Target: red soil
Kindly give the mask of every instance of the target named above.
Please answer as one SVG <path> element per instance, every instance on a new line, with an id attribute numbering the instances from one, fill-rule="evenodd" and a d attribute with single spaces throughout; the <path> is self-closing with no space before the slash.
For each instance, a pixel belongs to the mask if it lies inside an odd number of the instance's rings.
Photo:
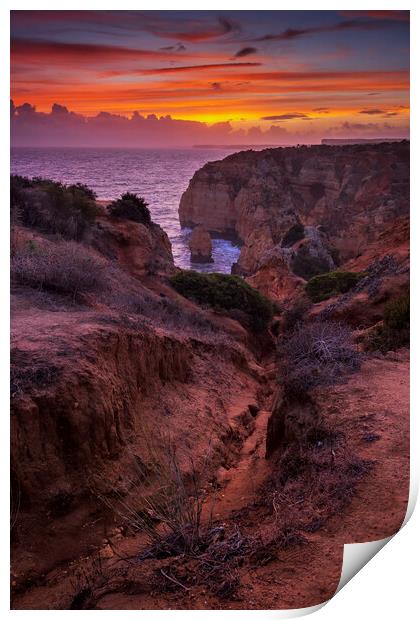
<path id="1" fill-rule="evenodd" d="M 105 584 L 96 590 L 94 609 L 280 609 L 312 606 L 333 596 L 340 578 L 342 563 L 343 544 L 381 539 L 396 532 L 404 519 L 408 497 L 409 472 L 408 383 L 408 353 L 401 351 L 365 361 L 360 372 L 350 377 L 347 382 L 319 394 L 318 401 L 331 425 L 345 435 L 347 446 L 356 456 L 373 462 L 373 468 L 358 484 L 352 501 L 342 513 L 331 518 L 315 533 L 304 532 L 307 544 L 287 547 L 276 558 L 264 565 L 244 566 L 239 569 L 241 586 L 233 597 L 221 600 L 201 585 L 185 588 L 173 586 L 170 582 L 156 590 L 147 585 L 153 571 L 165 565 L 162 561 L 150 560 L 134 567 L 119 559 L 118 554 L 133 554 L 141 547 L 141 540 L 116 533 L 112 547 L 105 543 L 101 553 L 108 577 Z M 271 462 L 264 459 L 267 412 L 263 410 L 257 414 L 254 432 L 245 440 L 235 463 L 228 467 L 220 467 L 218 473 L 220 488 L 214 510 L 215 516 L 227 524 L 236 525 L 251 533 L 267 531 L 272 525 L 272 519 L 257 501 L 261 486 L 271 469 Z M 28 590 L 15 598 L 15 608 L 68 608 L 74 596 L 74 571 L 83 561 L 79 560 L 71 566 L 58 567 L 47 575 L 43 583 Z M 245 401 L 230 408 L 229 418 L 241 418 Z"/>

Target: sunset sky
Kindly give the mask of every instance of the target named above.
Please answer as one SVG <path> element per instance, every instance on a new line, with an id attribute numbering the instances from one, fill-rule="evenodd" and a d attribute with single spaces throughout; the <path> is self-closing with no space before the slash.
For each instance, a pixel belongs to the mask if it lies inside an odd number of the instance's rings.
<path id="1" fill-rule="evenodd" d="M 297 136 L 321 136 L 357 132 L 395 136 L 408 134 L 409 94 L 409 13 L 405 11 L 228 11 L 224 12 L 198 11 L 11 11 L 11 97 L 17 107 L 28 102 L 39 112 L 50 112 L 53 103 L 57 103 L 76 113 L 90 117 L 104 112 L 131 117 L 134 111 L 145 117 L 151 114 L 211 124 L 227 121 L 232 130 L 244 130 L 247 134 L 269 131 Z"/>

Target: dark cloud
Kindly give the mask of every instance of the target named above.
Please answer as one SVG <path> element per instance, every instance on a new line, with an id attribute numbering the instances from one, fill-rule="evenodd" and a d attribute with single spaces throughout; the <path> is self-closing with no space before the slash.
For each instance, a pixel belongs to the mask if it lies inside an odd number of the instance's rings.
<path id="1" fill-rule="evenodd" d="M 293 140 L 292 135 L 284 128 L 272 126 L 263 132 L 260 127 L 251 127 L 247 129 L 234 130 L 229 122 L 222 122 L 209 125 L 203 122 L 174 119 L 170 115 L 160 116 L 153 114 L 145 116 L 136 111 L 130 118 L 117 114 L 102 112 L 92 117 L 86 116 L 68 111 L 66 107 L 55 103 L 50 113 L 36 111 L 35 107 L 28 103 L 15 107 L 11 100 L 11 142 L 13 146 L 29 145 L 34 146 L 145 146 L 150 147 L 175 146 L 184 147 L 196 144 L 241 144 L 246 143 L 258 145 L 263 144 L 286 144 Z"/>
<path id="2" fill-rule="evenodd" d="M 257 48 L 253 47 L 242 47 L 237 53 L 236 51 L 235 57 L 242 57 L 257 53 L 258 52 Z"/>
<path id="3" fill-rule="evenodd" d="M 69 114 L 69 111 L 67 107 L 56 103 L 54 103 L 52 107 L 51 114 L 56 115 L 62 115 Z"/>
<path id="4" fill-rule="evenodd" d="M 397 112 L 388 112 L 383 114 L 383 116 L 386 118 L 398 116 L 400 114 Z"/>
<path id="5" fill-rule="evenodd" d="M 186 51 L 186 49 L 187 49 L 185 45 L 181 43 L 177 43 L 176 45 L 161 47 L 160 50 L 165 51 L 172 51 L 179 52 Z"/>
<path id="6" fill-rule="evenodd" d="M 240 26 L 231 20 L 224 17 L 218 17 L 215 24 L 208 24 L 207 22 L 195 20 L 188 20 L 188 29 L 183 30 L 179 30 L 176 21 L 153 16 L 146 16 L 146 20 L 143 20 L 142 27 L 147 31 L 159 37 L 166 38 L 171 38 L 189 42 L 197 42 L 221 37 L 227 34 L 240 31 Z M 179 24 L 180 28 L 183 25 Z"/>
<path id="7" fill-rule="evenodd" d="M 21 59 L 29 64 L 50 62 L 53 58 L 54 63 L 65 62 L 73 63 L 78 61 L 84 64 L 91 64 L 95 63 L 99 60 L 137 60 L 144 57 L 163 60 L 171 57 L 170 55 L 157 51 L 123 47 L 101 44 L 69 43 L 31 39 L 23 39 L 15 38 L 11 40 L 11 51 L 12 59 L 17 60 Z"/>
<path id="8" fill-rule="evenodd" d="M 321 26 L 298 29 L 288 29 L 276 34 L 268 34 L 251 40 L 254 41 L 284 41 L 291 40 L 308 35 L 322 33 L 337 32 L 347 30 L 373 30 L 388 27 L 393 23 L 385 20 L 372 20 L 366 21 L 352 20 L 348 20 L 327 26 Z"/>
<path id="9" fill-rule="evenodd" d="M 25 103 L 15 108 L 15 112 L 16 116 L 21 117 L 26 117 L 35 116 L 36 114 L 36 107 L 28 103 Z"/>
<path id="10" fill-rule="evenodd" d="M 230 123 L 217 123 L 210 126 L 203 122 L 175 119 L 168 115 L 162 116 L 151 114 L 144 116 L 134 111 L 131 118 L 106 112 L 100 112 L 95 116 L 89 117 L 69 112 L 65 106 L 54 104 L 50 113 L 38 112 L 35 107 L 28 103 L 15 107 L 11 101 L 11 140 L 13 145 L 63 146 L 81 146 L 85 145 L 104 146 L 163 146 L 167 145 L 190 146 L 195 143 L 221 143 L 233 132 Z"/>
<path id="11" fill-rule="evenodd" d="M 216 90 L 218 91 L 222 90 L 222 86 L 220 82 L 215 82 L 211 83 L 212 90 Z"/>
<path id="12" fill-rule="evenodd" d="M 279 121 L 284 120 L 301 119 L 305 119 L 309 117 L 306 114 L 302 113 L 287 113 L 289 114 L 274 115 L 262 117 L 261 116 L 260 120 L 269 121 Z"/>
<path id="13" fill-rule="evenodd" d="M 359 123 L 344 122 L 340 126 L 331 128 L 326 131 L 326 135 L 336 137 L 367 137 L 371 138 L 386 137 L 399 138 L 401 139 L 409 137 L 409 130 L 408 126 L 396 126 L 386 123 Z"/>
<path id="14" fill-rule="evenodd" d="M 374 115 L 385 114 L 386 112 L 385 110 L 379 109 L 364 109 L 359 111 L 359 114 L 370 115 Z"/>
<path id="15" fill-rule="evenodd" d="M 11 142 L 13 146 L 84 146 L 99 147 L 104 146 L 135 147 L 187 147 L 197 144 L 251 144 L 255 145 L 305 143 L 318 142 L 321 136 L 307 122 L 305 131 L 291 132 L 283 125 L 271 125 L 263 132 L 260 127 L 234 130 L 229 122 L 216 123 L 212 125 L 203 122 L 175 119 L 168 115 L 162 116 L 151 114 L 146 116 L 134 111 L 131 118 L 117 114 L 102 112 L 93 117 L 75 113 L 60 104 L 54 104 L 50 113 L 39 112 L 29 102 L 15 107 L 13 100 L 10 105 L 11 111 Z M 331 128 L 322 134 L 334 137 L 355 137 L 359 135 L 365 137 L 408 137 L 409 131 L 408 126 L 396 126 L 386 123 L 347 123 Z M 297 113 L 275 116 L 278 120 L 294 117 L 310 119 Z"/>
<path id="16" fill-rule="evenodd" d="M 183 41 L 195 42 L 218 38 L 233 32 L 240 32 L 240 26 L 228 18 L 221 16 L 211 20 L 199 18 L 185 19 L 174 17 L 174 13 L 162 11 L 158 13 L 153 11 L 103 10 L 96 11 L 92 10 L 71 11 L 67 10 L 53 11 L 12 11 L 12 25 L 35 26 L 47 24 L 62 25 L 66 30 L 70 29 L 80 31 L 86 24 L 91 32 L 103 33 L 107 31 L 127 31 L 148 32 L 158 37 Z"/>
<path id="17" fill-rule="evenodd" d="M 231 62 L 229 63 L 217 63 L 198 65 L 192 65 L 173 67 L 167 67 L 152 69 L 143 70 L 139 70 L 137 73 L 148 75 L 148 74 L 171 73 L 196 70 L 206 70 L 216 68 L 239 67 L 249 67 L 260 66 L 262 63 L 254 62 Z"/>
<path id="18" fill-rule="evenodd" d="M 314 108 L 313 110 L 314 112 L 323 113 L 329 113 L 329 109 L 324 107 L 320 107 L 318 108 Z"/>

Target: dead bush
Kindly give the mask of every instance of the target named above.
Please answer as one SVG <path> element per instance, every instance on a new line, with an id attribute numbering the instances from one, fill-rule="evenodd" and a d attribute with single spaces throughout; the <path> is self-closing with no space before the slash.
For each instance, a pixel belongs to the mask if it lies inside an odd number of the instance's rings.
<path id="1" fill-rule="evenodd" d="M 352 499 L 359 483 L 372 469 L 372 462 L 359 458 L 350 451 L 344 440 L 319 440 L 314 444 L 310 442 L 298 444 L 293 443 L 277 455 L 264 497 L 273 514 L 279 542 L 284 546 L 298 543 L 304 532 L 313 532 L 321 528 L 329 518 L 342 512 Z"/>
<path id="2" fill-rule="evenodd" d="M 356 370 L 360 367 L 360 354 L 355 350 L 352 340 L 351 331 L 349 327 L 341 323 L 330 321 L 317 321 L 312 323 L 298 326 L 292 331 L 291 335 L 282 341 L 279 348 L 284 385 L 286 394 L 298 396 L 309 391 L 316 386 L 332 384 L 346 373 Z"/>
<path id="3" fill-rule="evenodd" d="M 132 454 L 132 465 L 133 477 L 125 479 L 125 489 L 114 489 L 112 494 L 98 493 L 99 497 L 126 525 L 131 531 L 144 534 L 150 542 L 145 550 L 138 555 L 138 559 L 162 558 L 197 552 L 211 529 L 212 517 L 203 518 L 204 490 L 205 474 L 207 473 L 209 452 L 198 465 L 188 454 L 182 454 L 170 436 L 148 430 L 143 432 L 145 447 L 142 457 Z M 94 480 L 95 488 L 101 488 L 101 480 Z M 182 461 L 188 466 L 188 473 L 181 466 Z"/>
<path id="4" fill-rule="evenodd" d="M 28 246 L 16 252 L 11 260 L 11 276 L 15 282 L 35 289 L 52 291 L 71 295 L 75 299 L 79 294 L 96 291 L 106 287 L 106 262 L 93 254 L 86 248 L 78 243 L 71 241 L 56 242 L 40 247 Z"/>
<path id="5" fill-rule="evenodd" d="M 11 354 L 10 379 L 10 392 L 11 398 L 17 397 L 24 393 L 31 387 L 45 387 L 49 385 L 59 377 L 61 370 L 58 366 L 49 363 L 45 361 L 35 364 L 24 355 L 22 351 L 12 349 Z"/>
<path id="6" fill-rule="evenodd" d="M 227 528 L 226 524 L 220 523 L 209 530 L 201 545 L 201 552 L 183 556 L 167 561 L 164 568 L 157 569 L 155 575 L 157 579 L 156 586 L 157 591 L 166 590 L 175 591 L 181 589 L 188 590 L 197 585 L 206 587 L 211 592 L 221 599 L 232 599 L 240 585 L 240 569 L 246 564 L 258 565 L 263 557 L 270 561 L 274 556 L 268 554 L 260 537 L 254 537 L 243 534 L 237 524 Z"/>

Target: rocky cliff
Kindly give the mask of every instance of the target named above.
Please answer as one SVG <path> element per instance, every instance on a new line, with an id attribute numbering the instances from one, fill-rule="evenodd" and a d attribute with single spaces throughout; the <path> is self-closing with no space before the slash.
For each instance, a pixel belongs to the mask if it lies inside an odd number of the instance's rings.
<path id="1" fill-rule="evenodd" d="M 104 211 L 102 215 L 98 216 L 88 238 L 91 246 L 110 259 L 115 261 L 131 274 L 137 277 L 141 277 L 148 274 L 162 275 L 171 273 L 175 271 L 171 244 L 167 233 L 157 224 L 152 222 L 147 226 L 143 224 L 126 219 L 112 218 Z"/>
<path id="2" fill-rule="evenodd" d="M 409 212 L 409 142 L 403 141 L 398 143 L 364 144 L 341 146 L 319 146 L 267 149 L 259 152 L 249 151 L 234 154 L 221 161 L 210 162 L 196 172 L 181 199 L 179 213 L 181 225 L 193 227 L 200 224 L 214 235 L 233 236 L 243 243 L 236 271 L 245 275 L 251 275 L 273 261 L 273 252 L 297 275 L 302 275 L 292 264 L 298 250 L 301 258 L 309 255 L 326 263 L 324 271 L 361 254 L 368 245 L 376 240 L 390 222 Z M 300 229 L 302 234 L 292 234 Z"/>

